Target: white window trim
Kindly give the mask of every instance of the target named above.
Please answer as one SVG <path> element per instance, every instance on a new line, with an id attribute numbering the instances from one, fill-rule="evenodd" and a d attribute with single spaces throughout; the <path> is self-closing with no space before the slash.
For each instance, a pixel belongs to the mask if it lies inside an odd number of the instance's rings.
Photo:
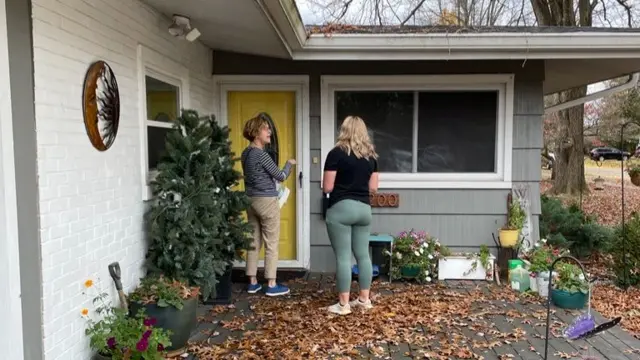
<path id="1" fill-rule="evenodd" d="M 158 127 L 171 128 L 173 124 L 157 121 L 147 119 L 146 86 L 145 78 L 147 75 L 156 79 L 178 87 L 179 91 L 179 107 L 178 111 L 190 108 L 190 95 L 189 72 L 187 68 L 144 46 L 139 44 L 137 48 L 137 59 L 138 91 L 139 97 L 138 101 L 139 115 L 140 141 L 141 172 L 142 200 L 145 201 L 152 199 L 152 193 L 149 185 L 151 180 L 155 177 L 155 173 L 149 171 L 148 164 L 148 155 L 147 151 L 148 147 L 147 130 L 147 126 Z"/>
<path id="2" fill-rule="evenodd" d="M 416 189 L 436 188 L 441 189 L 461 189 L 465 188 L 480 189 L 506 189 L 511 188 L 512 175 L 513 117 L 514 74 L 481 74 L 477 75 L 421 75 L 379 76 L 321 76 L 321 169 L 324 169 L 324 164 L 327 154 L 335 146 L 335 91 L 369 91 L 373 90 L 388 91 L 462 90 L 495 90 L 499 92 L 498 101 L 498 118 L 496 142 L 496 171 L 492 173 L 380 173 L 379 189 L 397 189 L 401 188 Z"/>

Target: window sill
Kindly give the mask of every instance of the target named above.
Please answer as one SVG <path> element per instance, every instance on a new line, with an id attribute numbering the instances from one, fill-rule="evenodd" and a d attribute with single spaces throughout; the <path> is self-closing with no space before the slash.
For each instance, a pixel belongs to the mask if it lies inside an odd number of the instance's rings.
<path id="1" fill-rule="evenodd" d="M 457 181 L 448 181 L 438 180 L 436 181 L 424 180 L 409 181 L 405 180 L 401 181 L 385 180 L 386 181 L 381 180 L 379 183 L 379 189 L 511 189 L 513 184 L 509 181 L 483 181 L 479 180 Z"/>

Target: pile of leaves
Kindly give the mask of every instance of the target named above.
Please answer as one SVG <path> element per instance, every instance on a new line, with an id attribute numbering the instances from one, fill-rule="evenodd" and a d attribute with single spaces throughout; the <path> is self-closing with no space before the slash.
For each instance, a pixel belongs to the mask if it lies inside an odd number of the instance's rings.
<path id="1" fill-rule="evenodd" d="M 238 316 L 229 321 L 220 322 L 227 329 L 244 331 L 242 338 L 229 338 L 219 345 L 207 344 L 193 345 L 189 351 L 201 359 L 300 359 L 357 358 L 364 348 L 374 358 L 385 358 L 385 349 L 388 345 L 411 344 L 413 355 L 418 351 L 424 358 L 439 359 L 482 359 L 478 353 L 517 342 L 526 340 L 526 331 L 516 326 L 509 332 L 501 331 L 495 327 L 493 316 L 524 317 L 516 311 L 494 305 L 499 300 L 514 301 L 518 299 L 515 292 L 496 287 L 471 289 L 463 292 L 455 291 L 443 285 L 420 286 L 408 285 L 393 290 L 394 294 L 377 297 L 374 309 L 368 311 L 354 310 L 357 314 L 342 317 L 329 314 L 324 307 L 336 301 L 334 292 L 312 289 L 296 290 L 296 298 L 286 302 L 281 299 L 259 298 L 252 308 L 252 315 Z M 247 329 L 247 324 L 257 324 L 254 330 Z"/>
<path id="2" fill-rule="evenodd" d="M 612 319 L 618 316 L 622 317 L 621 327 L 629 332 L 640 340 L 640 300 L 640 288 L 630 288 L 626 291 L 622 290 L 614 285 L 599 285 L 592 287 L 592 304 L 593 308 L 606 318 Z"/>

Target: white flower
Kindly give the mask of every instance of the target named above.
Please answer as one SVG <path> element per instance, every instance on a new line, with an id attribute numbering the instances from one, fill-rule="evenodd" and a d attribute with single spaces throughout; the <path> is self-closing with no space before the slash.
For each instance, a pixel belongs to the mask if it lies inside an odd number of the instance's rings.
<path id="1" fill-rule="evenodd" d="M 429 275 L 429 270 L 425 270 L 425 275 Z"/>
<path id="2" fill-rule="evenodd" d="M 431 280 L 431 277 L 427 276 L 426 279 L 427 282 L 431 282 L 432 278 Z"/>
<path id="3" fill-rule="evenodd" d="M 424 254 L 424 247 L 421 247 L 419 251 L 421 253 L 419 254 Z"/>
<path id="4" fill-rule="evenodd" d="M 401 253 L 397 252 L 399 253 L 396 253 L 397 260 L 398 259 L 402 259 L 402 257 Z"/>
<path id="5" fill-rule="evenodd" d="M 218 187 L 217 186 L 214 190 L 214 191 L 216 194 L 220 192 L 220 188 Z"/>
<path id="6" fill-rule="evenodd" d="M 582 281 L 586 280 L 585 279 L 584 274 L 579 274 L 578 278 Z"/>
<path id="7" fill-rule="evenodd" d="M 535 246 L 536 247 L 540 247 L 540 243 L 536 243 Z"/>
<path id="8" fill-rule="evenodd" d="M 422 245 L 422 247 L 426 248 L 430 245 L 426 242 L 424 242 Z"/>
<path id="9" fill-rule="evenodd" d="M 430 260 L 434 258 L 433 255 L 429 254 L 428 257 Z"/>
<path id="10" fill-rule="evenodd" d="M 414 250 L 414 254 L 417 256 L 420 256 L 420 252 L 416 250 L 415 252 Z"/>
<path id="11" fill-rule="evenodd" d="M 545 239 L 541 239 L 540 242 L 544 244 L 548 241 Z"/>

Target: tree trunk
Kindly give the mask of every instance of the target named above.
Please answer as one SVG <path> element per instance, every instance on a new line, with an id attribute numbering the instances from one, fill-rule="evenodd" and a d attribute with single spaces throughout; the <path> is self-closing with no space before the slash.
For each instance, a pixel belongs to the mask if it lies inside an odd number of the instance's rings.
<path id="1" fill-rule="evenodd" d="M 583 148 L 584 144 L 583 131 L 583 123 L 584 105 L 579 105 L 562 111 L 559 117 L 560 125 L 560 131 L 564 140 L 560 142 L 556 151 L 555 177 L 554 184 L 552 191 L 556 194 L 566 194 L 575 195 L 580 193 L 581 189 L 584 193 L 588 193 L 584 172 L 584 163 Z M 560 97 L 562 102 L 580 98 L 586 95 L 587 87 L 576 88 L 563 92 Z"/>

